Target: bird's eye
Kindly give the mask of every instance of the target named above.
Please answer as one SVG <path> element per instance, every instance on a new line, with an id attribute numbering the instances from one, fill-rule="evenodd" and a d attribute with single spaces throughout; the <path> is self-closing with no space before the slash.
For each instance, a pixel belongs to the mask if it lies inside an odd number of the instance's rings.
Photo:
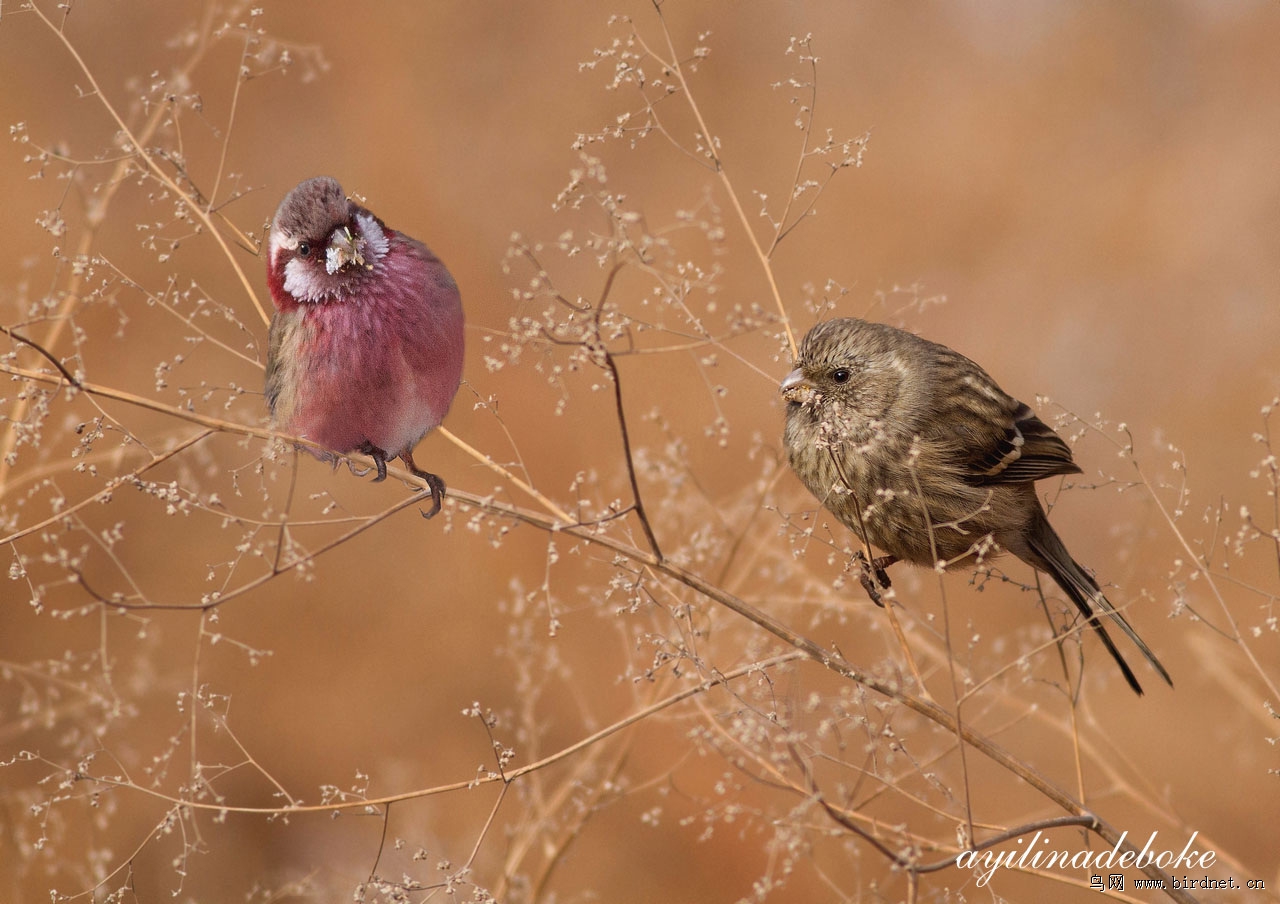
<path id="1" fill-rule="evenodd" d="M 297 247 L 297 251 L 298 255 L 305 258 L 309 256 L 312 250 L 310 244 L 302 241 Z"/>
<path id="2" fill-rule="evenodd" d="M 831 375 L 834 382 L 838 384 L 846 384 L 851 378 L 852 374 L 850 370 L 846 368 L 837 368 Z"/>

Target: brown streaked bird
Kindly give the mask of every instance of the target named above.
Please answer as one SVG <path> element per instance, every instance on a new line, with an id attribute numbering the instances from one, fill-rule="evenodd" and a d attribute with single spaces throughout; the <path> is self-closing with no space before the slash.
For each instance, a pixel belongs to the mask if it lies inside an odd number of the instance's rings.
<path id="1" fill-rule="evenodd" d="M 1005 551 L 1052 577 L 1088 620 L 1136 693 L 1143 689 L 1103 624 L 1104 617 L 1124 632 L 1163 679 L 1172 686 L 1168 672 L 1120 612 L 1106 598 L 1095 579 L 1071 557 L 1048 520 L 1035 491 L 1035 480 L 1080 472 L 1066 443 L 1025 404 L 1006 394 L 980 366 L 951 349 L 892 326 L 843 317 L 816 325 L 803 339 L 795 368 L 780 384 L 787 406 L 784 440 L 791 467 L 822 504 L 861 539 L 888 554 L 872 563 L 877 574 L 897 560 L 930 567 L 941 561 L 948 568 L 963 567 Z"/>

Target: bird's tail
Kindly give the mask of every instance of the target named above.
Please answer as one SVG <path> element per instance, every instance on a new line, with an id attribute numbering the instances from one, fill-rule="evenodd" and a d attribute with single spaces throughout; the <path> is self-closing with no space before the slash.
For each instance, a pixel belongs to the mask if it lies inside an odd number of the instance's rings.
<path id="1" fill-rule="evenodd" d="M 1125 633 L 1164 680 L 1172 687 L 1173 682 L 1166 669 L 1121 613 L 1109 602 L 1092 576 L 1073 559 L 1043 513 L 1037 512 L 1037 521 L 1028 532 L 1029 548 L 1039 560 L 1031 563 L 1049 574 L 1068 596 L 1097 632 L 1105 647 L 1117 663 L 1131 688 L 1140 695 L 1144 692 L 1133 672 L 1118 650 L 1099 617 L 1104 614 Z"/>

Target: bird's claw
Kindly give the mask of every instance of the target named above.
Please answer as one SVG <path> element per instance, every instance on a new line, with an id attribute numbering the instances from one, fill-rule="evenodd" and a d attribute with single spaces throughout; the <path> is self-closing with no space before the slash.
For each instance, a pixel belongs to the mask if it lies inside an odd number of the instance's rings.
<path id="1" fill-rule="evenodd" d="M 415 471 L 415 474 L 425 481 L 432 497 L 433 503 L 431 509 L 426 511 L 420 510 L 420 514 L 426 519 L 431 519 L 440 511 L 446 488 L 444 481 L 437 475 L 422 471 Z"/>
<path id="2" fill-rule="evenodd" d="M 872 579 L 869 572 L 863 570 L 860 575 L 860 583 L 872 601 L 879 607 L 884 608 L 885 604 L 883 601 L 881 593 Z"/>
<path id="3" fill-rule="evenodd" d="M 891 588 L 891 582 L 888 576 L 886 568 L 898 562 L 898 557 L 891 555 L 877 557 L 872 560 L 871 564 L 877 582 L 886 589 Z"/>
<path id="4" fill-rule="evenodd" d="M 430 510 L 420 511 L 424 518 L 429 519 L 433 517 L 441 510 L 446 488 L 445 482 L 438 476 L 417 467 L 413 460 L 411 453 L 407 452 L 397 456 L 405 463 L 412 474 L 424 481 L 433 498 Z M 371 443 L 366 443 L 358 451 L 370 456 L 376 465 L 377 473 L 372 482 L 381 482 L 387 478 L 387 453 Z M 359 476 L 369 473 L 366 468 Z M 352 463 L 348 462 L 350 468 Z M 356 469 L 352 468 L 354 474 Z"/>
<path id="5" fill-rule="evenodd" d="M 439 476 L 419 468 L 413 460 L 411 451 L 400 455 L 401 460 L 407 465 L 410 472 L 425 482 L 432 495 L 433 505 L 428 511 L 419 511 L 426 520 L 433 517 L 440 511 L 446 490 L 445 482 Z"/>
<path id="6" fill-rule="evenodd" d="M 383 482 L 387 476 L 387 453 L 371 443 L 367 442 L 359 447 L 358 451 L 369 456 L 373 459 L 377 472 L 377 476 L 373 478 L 372 482 Z M 362 477 L 368 473 L 369 468 L 357 473 L 352 466 L 352 472 Z"/>
<path id="7" fill-rule="evenodd" d="M 362 478 L 368 474 L 373 469 L 367 468 L 358 468 L 353 460 L 347 459 L 345 463 L 352 474 L 358 478 Z"/>
<path id="8" fill-rule="evenodd" d="M 881 589 L 888 590 L 891 586 L 891 582 L 887 574 L 886 568 L 896 562 L 897 558 L 893 556 L 881 556 L 869 561 L 862 551 L 858 550 L 854 556 L 859 568 L 859 579 L 862 586 L 872 601 L 882 609 L 885 605 L 882 596 Z"/>

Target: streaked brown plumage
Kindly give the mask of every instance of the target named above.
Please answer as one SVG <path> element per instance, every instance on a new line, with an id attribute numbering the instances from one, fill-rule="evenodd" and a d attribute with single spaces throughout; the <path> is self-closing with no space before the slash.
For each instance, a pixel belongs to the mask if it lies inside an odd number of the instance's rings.
<path id="1" fill-rule="evenodd" d="M 1173 683 L 1158 659 L 1102 593 L 1093 577 L 1073 560 L 1049 523 L 1035 492 L 1036 479 L 1080 472 L 1066 443 L 1024 404 L 1006 394 L 978 365 L 953 350 L 890 326 L 845 317 L 816 325 L 803 340 L 795 368 L 781 384 L 787 407 L 784 441 L 792 468 L 823 505 L 858 536 L 896 559 L 927 566 L 961 567 L 1006 551 L 1053 578 L 1091 624 L 1137 694 L 1143 690 L 1098 617 L 1103 614 L 1122 629 L 1166 682 Z"/>

